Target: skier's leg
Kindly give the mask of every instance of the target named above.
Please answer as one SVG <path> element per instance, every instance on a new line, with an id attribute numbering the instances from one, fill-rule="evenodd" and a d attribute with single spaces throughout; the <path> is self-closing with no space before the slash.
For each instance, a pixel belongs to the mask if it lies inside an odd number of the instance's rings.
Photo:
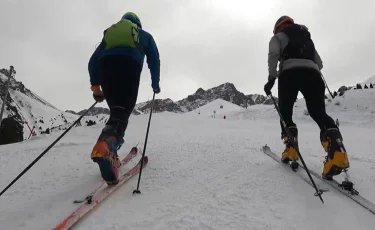
<path id="1" fill-rule="evenodd" d="M 298 86 L 295 80 L 296 77 L 294 69 L 283 71 L 278 80 L 278 97 L 279 101 L 278 103 L 281 114 L 285 122 L 287 127 L 291 134 L 294 140 L 290 140 L 280 120 L 281 130 L 281 138 L 286 147 L 282 155 L 281 160 L 286 163 L 290 161 L 298 160 L 298 155 L 295 147 L 293 147 L 293 143 L 298 146 L 298 130 L 296 125 L 292 119 L 293 111 L 293 107 L 298 95 Z"/>
<path id="2" fill-rule="evenodd" d="M 117 141 L 114 135 L 114 128 L 111 123 L 112 116 L 111 114 L 105 126 L 102 130 L 94 147 L 91 153 L 91 159 L 98 164 L 102 176 L 105 181 L 109 184 L 115 184 L 118 182 L 118 178 L 119 172 L 117 168 L 120 166 L 120 162 L 115 152 L 113 152 L 113 143 Z M 115 103 L 116 93 L 115 88 L 116 68 L 113 61 L 113 57 L 107 57 L 100 60 L 100 67 L 101 87 L 107 103 L 112 115 L 112 107 Z"/>
<path id="3" fill-rule="evenodd" d="M 98 139 L 97 143 L 94 148 L 91 156 L 94 161 L 98 163 L 103 177 L 110 185 L 118 182 L 118 169 L 121 163 L 118 158 L 117 151 L 124 141 L 123 139 L 125 131 L 127 127 L 129 117 L 135 105 L 138 93 L 139 81 L 141 69 L 140 65 L 136 63 L 133 59 L 127 57 L 117 56 L 112 56 L 101 59 L 102 75 L 102 89 L 108 104 L 110 111 L 110 116 Z"/>
<path id="4" fill-rule="evenodd" d="M 132 58 L 126 57 L 120 57 L 119 60 L 121 67 L 118 71 L 119 73 L 116 77 L 115 82 L 113 86 L 116 94 L 112 101 L 111 110 L 111 115 L 109 120 L 108 120 L 107 124 L 117 127 L 116 134 L 117 138 L 123 142 L 123 138 L 128 125 L 128 121 L 137 101 L 141 70 L 141 66 L 135 62 Z M 103 88 L 103 92 L 105 91 Z"/>
<path id="5" fill-rule="evenodd" d="M 347 155 L 343 148 L 341 148 L 343 139 L 339 129 L 332 118 L 326 113 L 325 102 L 325 86 L 319 72 L 314 70 L 306 69 L 304 76 L 305 80 L 301 89 L 306 101 L 306 105 L 310 115 L 318 125 L 321 131 L 320 134 L 321 143 L 324 149 L 327 153 L 326 160 L 324 164 L 323 173 L 323 177 L 331 178 L 332 176 L 340 174 L 342 170 L 349 167 Z"/>
<path id="6" fill-rule="evenodd" d="M 315 70 L 311 69 L 303 69 L 300 74 L 302 79 L 303 76 L 303 81 L 301 81 L 301 92 L 305 98 L 306 104 L 307 109 L 311 117 L 317 124 L 321 130 L 329 128 L 336 128 L 334 120 L 326 113 L 325 100 L 325 86 L 319 72 Z"/>

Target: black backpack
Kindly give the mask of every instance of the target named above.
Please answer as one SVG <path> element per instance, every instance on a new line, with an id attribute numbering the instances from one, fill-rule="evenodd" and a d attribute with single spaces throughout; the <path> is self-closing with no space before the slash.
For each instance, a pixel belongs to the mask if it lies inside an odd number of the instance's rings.
<path id="1" fill-rule="evenodd" d="M 284 61 L 290 58 L 301 59 L 308 59 L 314 61 L 315 55 L 315 46 L 311 38 L 310 32 L 308 31 L 306 27 L 296 24 L 291 25 L 285 28 L 280 32 L 282 32 L 286 34 L 289 40 L 288 44 L 285 48 L 282 55 L 282 60 Z"/>

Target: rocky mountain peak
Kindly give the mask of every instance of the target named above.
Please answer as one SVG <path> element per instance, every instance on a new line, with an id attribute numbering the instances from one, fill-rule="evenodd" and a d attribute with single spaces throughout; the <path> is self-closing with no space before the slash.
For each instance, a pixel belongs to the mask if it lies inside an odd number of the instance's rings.
<path id="1" fill-rule="evenodd" d="M 205 93 L 204 89 L 200 88 L 194 93 L 199 95 L 201 94 L 204 94 Z"/>
<path id="2" fill-rule="evenodd" d="M 183 99 L 178 101 L 174 101 L 169 98 L 165 99 L 155 99 L 154 104 L 154 112 L 158 113 L 161 112 L 165 112 L 182 113 L 191 111 L 204 105 L 214 100 L 218 99 L 222 99 L 232 103 L 240 106 L 245 107 L 258 104 L 272 104 L 272 101 L 265 96 L 257 94 L 246 95 L 238 90 L 233 83 L 227 82 L 206 90 L 200 87 L 192 94 Z M 138 103 L 133 111 L 134 115 L 149 113 L 151 104 L 151 100 L 146 102 Z M 98 113 L 104 113 L 108 115 L 109 111 L 93 110 L 89 115 L 95 115 Z M 82 114 L 83 110 L 77 114 Z"/>

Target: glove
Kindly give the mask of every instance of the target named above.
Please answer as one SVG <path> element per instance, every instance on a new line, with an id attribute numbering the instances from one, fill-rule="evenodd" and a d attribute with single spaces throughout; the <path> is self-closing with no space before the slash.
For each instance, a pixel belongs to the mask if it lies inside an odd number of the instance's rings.
<path id="1" fill-rule="evenodd" d="M 271 94 L 271 90 L 273 87 L 275 83 L 276 78 L 272 78 L 271 80 L 270 78 L 266 84 L 265 83 L 264 90 L 267 96 L 269 96 Z"/>
<path id="2" fill-rule="evenodd" d="M 99 102 L 103 102 L 105 98 L 103 93 L 101 89 L 100 90 L 100 86 L 91 86 L 91 90 L 93 91 L 93 97 L 95 101 L 101 103 Z"/>
<path id="3" fill-rule="evenodd" d="M 154 88 L 153 91 L 154 93 L 159 94 L 161 90 L 160 91 L 160 87 L 156 88 Z"/>

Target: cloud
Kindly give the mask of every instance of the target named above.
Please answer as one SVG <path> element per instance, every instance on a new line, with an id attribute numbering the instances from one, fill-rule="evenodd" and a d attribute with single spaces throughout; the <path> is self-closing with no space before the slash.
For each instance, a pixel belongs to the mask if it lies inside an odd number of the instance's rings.
<path id="1" fill-rule="evenodd" d="M 102 37 L 103 30 L 119 20 L 126 11 L 135 11 L 141 19 L 144 29 L 153 35 L 157 43 L 161 58 L 161 83 L 162 93 L 159 97 L 177 100 L 195 92 L 198 87 L 209 88 L 225 82 L 233 82 L 238 89 L 246 93 L 263 93 L 263 87 L 267 78 L 267 60 L 268 44 L 276 20 L 282 15 L 290 15 L 297 22 L 308 26 L 324 64 L 323 73 L 329 85 L 333 90 L 344 84 L 354 84 L 374 75 L 373 64 L 375 49 L 374 43 L 375 3 L 369 0 L 364 0 L 359 2 L 334 0 L 328 1 L 319 0 L 313 1 L 291 0 L 287 1 L 267 0 L 260 1 L 238 0 L 160 0 L 128 1 L 46 0 L 22 1 L 13 0 L 0 2 L 1 52 L 0 59 L 1 69 L 14 65 L 17 72 L 16 78 L 21 81 L 29 88 L 59 108 L 80 110 L 88 107 L 93 103 L 91 94 L 87 69 L 88 60 Z M 145 63 L 141 81 L 138 102 L 145 101 L 152 97 L 149 69 Z"/>

